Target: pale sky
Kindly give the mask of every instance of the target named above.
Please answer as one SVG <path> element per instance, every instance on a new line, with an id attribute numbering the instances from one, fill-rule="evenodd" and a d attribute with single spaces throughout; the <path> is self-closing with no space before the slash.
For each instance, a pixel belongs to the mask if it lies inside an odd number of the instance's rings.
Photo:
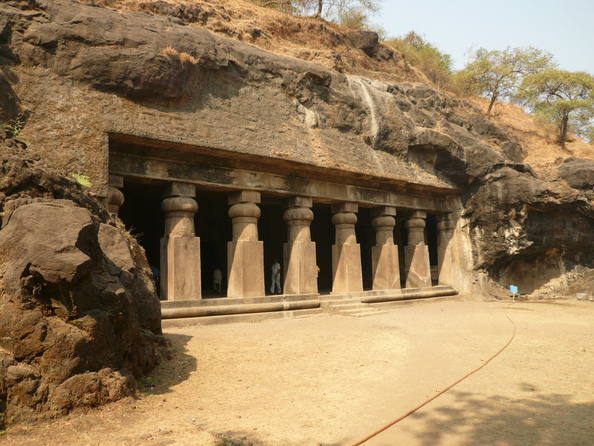
<path id="1" fill-rule="evenodd" d="M 463 67 L 467 61 L 468 48 L 504 49 L 508 46 L 515 47 L 533 46 L 552 53 L 561 69 L 573 71 L 585 71 L 594 74 L 594 0 L 503 0 L 487 1 L 473 0 L 383 0 L 381 11 L 371 20 L 385 29 L 389 36 L 398 36 L 413 30 L 444 52 L 451 55 L 456 69 Z"/>

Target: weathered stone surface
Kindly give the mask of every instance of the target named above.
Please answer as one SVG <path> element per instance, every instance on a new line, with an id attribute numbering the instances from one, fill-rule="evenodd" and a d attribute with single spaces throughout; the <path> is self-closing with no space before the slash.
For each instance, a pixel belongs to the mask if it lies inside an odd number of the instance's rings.
<path id="1" fill-rule="evenodd" d="M 552 183 L 543 182 L 519 166 L 504 166 L 485 176 L 468 197 L 465 206 L 465 216 L 469 219 L 475 269 L 486 269 L 501 285 L 519 284 L 521 292 L 529 293 L 550 279 L 559 275 L 577 265 L 594 266 L 594 251 L 591 246 L 594 232 L 594 193 L 579 194 L 570 189 L 557 187 Z"/>
<path id="2" fill-rule="evenodd" d="M 571 186 L 578 189 L 587 189 L 594 190 L 594 160 L 589 160 L 574 158 L 567 158 L 559 168 L 559 175 Z"/>
<path id="3" fill-rule="evenodd" d="M 161 16 L 132 12 L 121 12 L 81 4 L 72 0 L 11 1 L 0 4 L 0 55 L 11 69 L 2 73 L 9 86 L 8 104 L 27 104 L 32 111 L 22 135 L 39 153 L 69 172 L 74 168 L 90 176 L 96 193 L 107 196 L 107 132 L 130 134 L 161 140 L 265 156 L 282 163 L 284 159 L 302 162 L 316 168 L 340 169 L 347 179 L 364 174 L 397 184 L 414 183 L 427 187 L 459 188 L 463 193 L 459 204 L 466 225 L 455 237 L 471 236 L 475 269 L 485 269 L 503 284 L 515 279 L 512 266 L 517 259 L 527 268 L 544 264 L 593 264 L 590 238 L 593 216 L 592 191 L 581 167 L 559 175 L 571 185 L 583 185 L 580 191 L 537 178 L 528 165 L 522 164 L 523 154 L 518 141 L 466 102 L 419 83 L 381 81 L 350 75 L 317 64 L 274 54 L 188 24 L 209 21 L 210 8 L 184 7 L 147 0 L 141 9 Z M 372 52 L 374 37 L 367 35 L 368 43 L 360 42 L 358 46 Z M 48 192 L 45 185 L 32 181 L 40 194 Z M 167 30 L 167 40 L 164 44 L 162 30 Z M 163 52 L 167 44 L 175 51 Z"/>
<path id="4" fill-rule="evenodd" d="M 149 268 L 141 248 L 120 229 L 109 224 L 106 212 L 72 182 L 37 167 L 35 162 L 27 159 L 28 152 L 18 148 L 21 157 L 10 157 L 11 149 L 3 147 L 0 169 L 5 175 L 0 180 L 0 209 L 4 210 L 3 226 L 0 232 L 0 406 L 2 410 L 0 425 L 10 424 L 63 414 L 76 407 L 89 407 L 116 400 L 134 391 L 134 377 L 145 373 L 154 366 L 160 355 L 159 346 L 164 342 L 161 338 L 160 306 L 153 286 Z M 78 201 L 58 199 L 67 196 Z"/>

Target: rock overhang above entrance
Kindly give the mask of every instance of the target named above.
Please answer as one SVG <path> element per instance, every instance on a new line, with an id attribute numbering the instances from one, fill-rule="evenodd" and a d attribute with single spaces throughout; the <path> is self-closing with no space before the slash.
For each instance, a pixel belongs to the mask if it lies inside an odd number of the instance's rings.
<path id="1" fill-rule="evenodd" d="M 346 170 L 329 168 L 283 159 L 248 154 L 202 146 L 195 146 L 111 132 L 109 136 L 109 172 L 113 175 L 146 180 L 168 182 L 175 181 L 195 184 L 200 188 L 229 191 L 252 190 L 271 196 L 284 197 L 299 196 L 308 197 L 319 203 L 353 202 L 365 207 L 390 206 L 413 210 L 418 209 L 439 213 L 449 212 L 455 207 L 454 202 L 459 195 L 460 190 L 436 181 L 436 184 L 419 183 L 406 179 L 372 175 Z"/>

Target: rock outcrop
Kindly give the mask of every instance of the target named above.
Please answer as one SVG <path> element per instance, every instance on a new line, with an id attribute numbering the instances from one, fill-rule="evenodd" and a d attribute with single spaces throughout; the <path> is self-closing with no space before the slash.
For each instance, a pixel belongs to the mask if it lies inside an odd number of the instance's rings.
<path id="1" fill-rule="evenodd" d="M 0 210 L 4 211 L 0 240 L 0 426 L 64 414 L 77 407 L 92 407 L 130 395 L 134 392 L 134 378 L 150 370 L 158 362 L 164 342 L 161 335 L 160 308 L 144 252 L 134 240 L 113 221 L 99 204 L 72 181 L 43 168 L 41 162 L 34 160 L 22 145 L 9 141 L 0 145 Z"/>
<path id="2" fill-rule="evenodd" d="M 179 6 L 163 1 L 146 1 L 134 11 L 116 11 L 68 0 L 13 0 L 0 7 L 2 17 L 1 54 L 10 64 L 12 78 L 3 100 L 9 104 L 19 104 L 18 94 L 26 96 L 32 112 L 24 132 L 26 138 L 37 141 L 43 157 L 56 156 L 55 163 L 65 166 L 78 165 L 99 184 L 104 184 L 104 134 L 115 129 L 120 132 L 213 147 L 309 163 L 313 166 L 338 168 L 350 172 L 461 190 L 462 213 L 472 241 L 474 269 L 484 271 L 503 285 L 514 281 L 524 292 L 538 286 L 538 278 L 524 279 L 526 271 L 549 271 L 541 279 L 558 274 L 575 264 L 594 267 L 591 161 L 567 160 L 559 170 L 561 180 L 549 181 L 539 177 L 523 160 L 524 156 L 520 142 L 468 103 L 419 83 L 389 81 L 389 77 L 356 76 L 310 62 L 279 55 L 215 34 L 197 25 L 209 23 L 214 15 L 227 12 L 205 6 Z M 335 37 L 360 51 L 371 62 L 386 51 L 371 33 L 353 33 Z M 57 115 L 65 132 L 48 129 L 47 120 Z M 49 141 L 39 136 L 50 130 L 56 139 Z M 68 96 L 67 102 L 56 97 L 57 93 Z"/>

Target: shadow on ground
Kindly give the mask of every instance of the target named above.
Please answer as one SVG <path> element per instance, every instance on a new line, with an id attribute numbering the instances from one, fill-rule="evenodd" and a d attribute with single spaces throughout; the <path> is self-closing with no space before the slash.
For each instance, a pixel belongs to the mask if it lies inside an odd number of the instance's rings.
<path id="1" fill-rule="evenodd" d="M 416 426 L 412 430 L 419 439 L 418 446 L 433 446 L 452 435 L 461 438 L 459 444 L 470 445 L 526 446 L 528 445 L 589 446 L 594 445 L 594 401 L 586 403 L 574 403 L 571 395 L 541 393 L 532 384 L 522 383 L 519 389 L 527 394 L 523 399 L 512 399 L 498 396 L 488 399 L 472 393 L 464 392 L 450 392 L 456 401 L 448 406 L 420 412 L 410 417 L 416 420 Z"/>
<path id="2" fill-rule="evenodd" d="M 145 393 L 158 395 L 169 393 L 172 387 L 188 379 L 193 371 L 197 371 L 198 362 L 196 358 L 188 353 L 187 343 L 193 338 L 191 336 L 178 334 L 170 334 L 166 333 L 165 336 L 171 342 L 172 350 L 172 357 L 163 361 L 153 370 L 151 374 L 145 377 L 140 379 L 140 390 Z"/>

